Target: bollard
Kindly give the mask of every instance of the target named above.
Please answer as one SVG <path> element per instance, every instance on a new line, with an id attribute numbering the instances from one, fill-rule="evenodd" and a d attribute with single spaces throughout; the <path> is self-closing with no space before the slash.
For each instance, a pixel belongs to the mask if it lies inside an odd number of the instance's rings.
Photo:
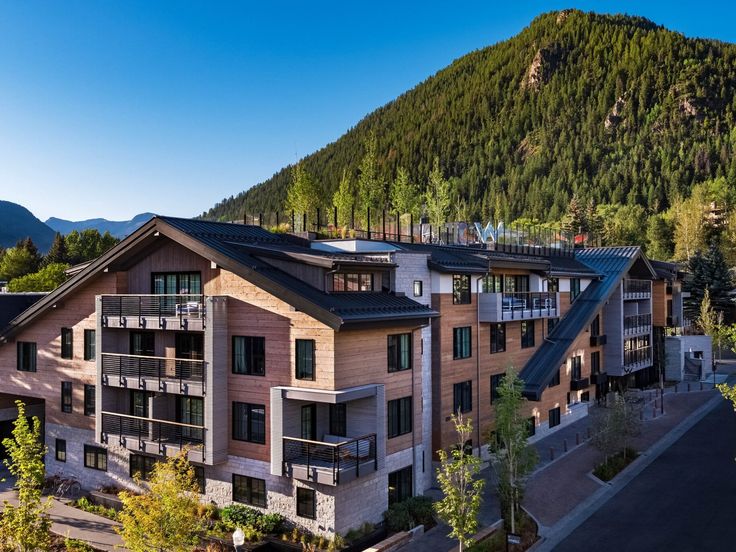
<path id="1" fill-rule="evenodd" d="M 580 445 L 580 436 L 579 432 L 576 432 L 576 445 Z"/>
<path id="2" fill-rule="evenodd" d="M 552 447 L 551 446 L 549 450 L 550 452 L 550 461 L 553 461 L 554 459 L 554 448 Z"/>
<path id="3" fill-rule="evenodd" d="M 568 448 L 567 439 L 564 439 L 563 442 L 563 450 L 565 453 L 568 452 Z"/>

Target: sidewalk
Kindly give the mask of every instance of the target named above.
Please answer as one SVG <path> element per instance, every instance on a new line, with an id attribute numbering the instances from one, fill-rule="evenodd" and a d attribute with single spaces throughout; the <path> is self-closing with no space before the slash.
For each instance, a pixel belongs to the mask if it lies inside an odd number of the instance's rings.
<path id="1" fill-rule="evenodd" d="M 606 484 L 590 476 L 591 469 L 600 459 L 600 452 L 588 445 L 588 429 L 591 421 L 587 416 L 532 444 L 539 452 L 539 462 L 528 483 L 523 506 L 538 521 L 540 535 L 544 536 L 557 523 Z M 662 416 L 658 390 L 644 391 L 644 422 L 641 436 L 632 439 L 632 446 L 646 456 L 647 450 L 664 438 L 709 401 L 718 395 L 711 382 L 703 383 L 703 392 L 699 382 L 691 382 L 689 391 L 686 382 L 665 389 L 664 412 Z M 435 528 L 409 542 L 401 550 L 408 552 L 447 551 L 456 546 L 457 541 L 448 537 L 449 527 L 439 523 Z M 490 525 L 500 518 L 500 509 L 495 490 L 495 480 L 493 472 L 489 466 L 480 473 L 487 481 L 479 518 L 479 529 Z M 435 499 L 442 498 L 439 489 L 432 489 L 425 494 Z"/>
<path id="2" fill-rule="evenodd" d="M 106 518 L 77 509 L 58 500 L 54 499 L 49 512 L 52 522 L 52 531 L 60 536 L 73 538 L 85 541 L 96 548 L 107 551 L 118 550 L 126 550 L 122 546 L 122 540 L 113 528 L 120 524 Z M 0 493 L 0 507 L 5 499 L 12 504 L 17 504 L 16 493 L 8 488 L 12 484 L 7 481 L 3 483 L 3 489 Z M 7 476 L 7 471 L 3 469 L 3 476 Z"/>

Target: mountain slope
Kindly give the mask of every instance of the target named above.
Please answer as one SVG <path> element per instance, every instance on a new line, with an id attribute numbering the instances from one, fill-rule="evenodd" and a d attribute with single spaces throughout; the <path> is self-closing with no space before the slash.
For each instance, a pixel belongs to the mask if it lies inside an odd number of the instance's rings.
<path id="1" fill-rule="evenodd" d="M 46 222 L 48 226 L 64 235 L 68 234 L 74 230 L 81 231 L 87 229 L 97 229 L 102 235 L 108 230 L 112 236 L 121 239 L 132 233 L 155 215 L 152 213 L 142 213 L 127 221 L 112 221 L 102 218 L 91 219 L 80 221 L 70 221 L 53 217 L 49 218 Z"/>
<path id="2" fill-rule="evenodd" d="M 30 237 L 41 252 L 45 252 L 50 248 L 56 233 L 32 214 L 29 210 L 22 206 L 11 202 L 0 200 L 0 242 L 0 247 L 13 247 L 19 240 Z"/>
<path id="3" fill-rule="evenodd" d="M 693 184 L 721 175 L 736 183 L 736 131 L 734 127 L 736 76 L 736 45 L 711 40 L 689 39 L 642 18 L 601 15 L 570 10 L 541 15 L 514 38 L 464 56 L 411 90 L 372 113 L 336 141 L 304 159 L 305 168 L 316 177 L 328 203 L 345 168 L 356 175 L 367 137 L 374 131 L 378 140 L 379 167 L 383 181 L 393 180 L 397 167 L 403 166 L 423 188 L 434 157 L 438 156 L 445 175 L 453 179 L 455 194 L 468 202 L 469 216 L 513 218 L 523 215 L 548 220 L 559 219 L 574 192 L 598 202 L 640 203 L 654 213 L 667 207 L 674 196 L 687 195 Z M 202 215 L 208 219 L 241 219 L 243 211 L 266 212 L 281 208 L 289 180 L 288 166 L 263 183 L 223 201 Z"/>

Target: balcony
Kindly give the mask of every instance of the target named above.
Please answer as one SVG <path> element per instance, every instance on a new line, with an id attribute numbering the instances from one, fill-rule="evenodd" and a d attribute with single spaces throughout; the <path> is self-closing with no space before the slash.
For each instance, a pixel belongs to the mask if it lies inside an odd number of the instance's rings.
<path id="1" fill-rule="evenodd" d="M 111 412 L 102 412 L 102 422 L 101 439 L 103 443 L 114 443 L 135 452 L 141 452 L 159 455 L 166 455 L 186 448 L 189 452 L 189 460 L 196 462 L 204 462 L 205 427 L 201 426 L 139 417 Z"/>
<path id="2" fill-rule="evenodd" d="M 640 314 L 636 315 L 624 316 L 624 335 L 634 335 L 647 334 L 651 332 L 652 324 L 652 314 Z"/>
<path id="3" fill-rule="evenodd" d="M 516 320 L 523 320 L 543 318 L 559 318 L 559 292 L 520 292 L 518 293 L 479 293 L 479 322 L 502 322 Z"/>
<path id="4" fill-rule="evenodd" d="M 204 330 L 206 317 L 203 295 L 102 295 L 101 300 L 101 308 L 100 317 L 102 326 L 106 328 L 159 329 L 188 330 L 189 331 Z"/>
<path id="5" fill-rule="evenodd" d="M 623 284 L 623 298 L 626 300 L 630 300 L 647 299 L 651 298 L 651 280 L 624 279 Z"/>
<path id="6" fill-rule="evenodd" d="M 606 334 L 599 334 L 601 335 L 591 336 L 590 339 L 590 346 L 593 347 L 601 346 L 606 345 L 607 342 L 607 338 Z"/>
<path id="7" fill-rule="evenodd" d="M 342 441 L 331 442 L 310 440 L 288 437 L 283 437 L 283 476 L 335 486 L 377 471 L 376 434 L 370 434 L 356 438 L 345 437 Z"/>
<path id="8" fill-rule="evenodd" d="M 587 389 L 590 385 L 589 378 L 584 378 L 572 379 L 570 383 L 570 391 L 574 391 Z"/>
<path id="9" fill-rule="evenodd" d="M 196 360 L 108 353 L 101 353 L 102 367 L 102 384 L 107 386 L 192 395 L 204 395 L 204 361 Z"/>
<path id="10" fill-rule="evenodd" d="M 642 347 L 642 348 L 624 351 L 624 366 L 627 372 L 637 369 L 647 367 L 652 364 L 652 346 Z"/>

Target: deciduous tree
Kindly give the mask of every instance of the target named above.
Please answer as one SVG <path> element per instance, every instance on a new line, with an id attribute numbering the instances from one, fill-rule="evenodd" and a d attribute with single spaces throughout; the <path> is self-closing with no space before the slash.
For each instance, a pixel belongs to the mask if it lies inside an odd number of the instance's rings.
<path id="1" fill-rule="evenodd" d="M 451 202 L 451 193 L 449 181 L 444 177 L 439 165 L 439 158 L 435 158 L 432 170 L 429 175 L 429 179 L 425 197 L 426 207 L 430 224 L 437 228 L 438 232 L 441 225 L 445 223 L 449 210 Z"/>

